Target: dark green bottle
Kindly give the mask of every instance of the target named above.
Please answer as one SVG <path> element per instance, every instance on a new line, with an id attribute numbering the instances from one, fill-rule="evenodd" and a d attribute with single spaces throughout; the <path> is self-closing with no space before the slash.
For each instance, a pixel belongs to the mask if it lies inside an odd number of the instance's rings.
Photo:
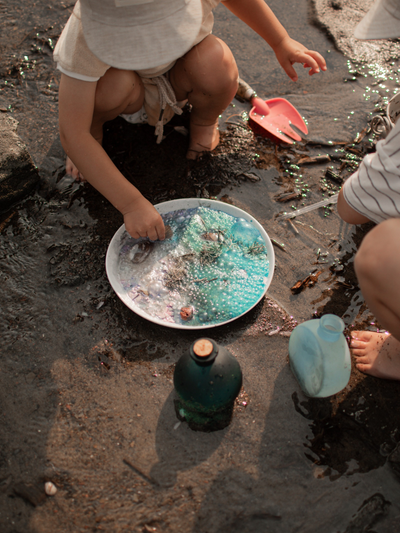
<path id="1" fill-rule="evenodd" d="M 174 374 L 174 384 L 176 392 L 179 398 L 175 400 L 175 410 L 179 419 L 187 421 L 190 428 L 197 431 L 213 431 L 222 429 L 230 423 L 235 399 L 239 393 L 242 385 L 242 372 L 239 364 L 233 355 L 224 347 L 220 346 L 212 339 L 202 338 L 194 342 L 187 353 L 182 356 L 177 363 Z"/>

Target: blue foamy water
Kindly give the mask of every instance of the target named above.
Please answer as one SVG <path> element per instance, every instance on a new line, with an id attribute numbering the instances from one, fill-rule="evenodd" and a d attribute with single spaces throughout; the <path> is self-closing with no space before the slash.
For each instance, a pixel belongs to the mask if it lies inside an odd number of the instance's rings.
<path id="1" fill-rule="evenodd" d="M 142 263 L 133 263 L 140 241 L 132 238 L 127 234 L 124 236 L 119 259 L 119 274 L 121 283 L 136 306 L 151 316 L 167 323 L 186 324 L 188 327 L 214 325 L 225 322 L 243 314 L 255 305 L 265 292 L 269 270 L 269 262 L 264 240 L 259 231 L 248 221 L 208 207 L 198 207 L 190 209 L 175 211 L 162 215 L 165 225 L 171 226 L 173 237 L 167 241 L 153 243 L 150 253 Z M 191 315 L 191 320 L 183 320 L 182 315 Z"/>

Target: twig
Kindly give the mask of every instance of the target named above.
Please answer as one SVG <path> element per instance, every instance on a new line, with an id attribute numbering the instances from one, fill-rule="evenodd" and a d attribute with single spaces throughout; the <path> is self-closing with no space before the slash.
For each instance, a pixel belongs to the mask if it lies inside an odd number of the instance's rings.
<path id="1" fill-rule="evenodd" d="M 243 176 L 247 179 L 254 182 L 259 181 L 262 179 L 258 176 L 254 174 L 243 172 L 239 174 L 238 173 L 237 177 Z"/>
<path id="2" fill-rule="evenodd" d="M 286 249 L 284 244 L 282 243 L 280 243 L 273 238 L 271 238 L 271 241 L 273 245 L 274 245 L 283 251 L 287 253 L 288 253 Z"/>
<path id="3" fill-rule="evenodd" d="M 197 216 L 199 217 L 206 230 L 208 230 L 207 226 L 205 222 L 201 216 L 201 215 L 198 214 Z"/>
<path id="4" fill-rule="evenodd" d="M 293 218 L 302 214 L 312 211 L 321 207 L 325 207 L 329 205 L 337 203 L 338 199 L 338 193 L 330 197 L 323 200 L 310 205 L 293 212 L 281 214 L 277 219 L 282 220 Z"/>
<path id="5" fill-rule="evenodd" d="M 295 226 L 291 219 L 288 219 L 288 221 L 290 225 L 296 234 L 299 234 L 299 231 Z"/>
<path id="6" fill-rule="evenodd" d="M 10 220 L 12 219 L 16 212 L 15 211 L 5 219 L 0 225 L 0 234 L 2 231 Z"/>
<path id="7" fill-rule="evenodd" d="M 302 165 L 317 164 L 325 162 L 329 162 L 331 161 L 331 157 L 327 154 L 323 155 L 321 155 L 313 157 L 310 157 L 306 156 L 302 157 L 297 161 L 297 165 Z"/>
<path id="8" fill-rule="evenodd" d="M 127 465 L 129 467 L 136 473 L 141 476 L 144 480 L 154 485 L 158 486 L 159 484 L 157 481 L 150 477 L 145 474 L 145 473 L 135 466 L 129 461 L 127 459 L 123 459 L 123 463 Z"/>
<path id="9" fill-rule="evenodd" d="M 321 232 L 313 227 L 313 226 L 302 222 L 298 220 L 294 221 L 298 224 L 302 225 L 306 227 L 308 227 L 320 235 L 324 236 L 328 236 L 333 235 L 333 233 L 323 232 Z M 288 221 L 291 221 L 291 219 L 288 219 Z"/>

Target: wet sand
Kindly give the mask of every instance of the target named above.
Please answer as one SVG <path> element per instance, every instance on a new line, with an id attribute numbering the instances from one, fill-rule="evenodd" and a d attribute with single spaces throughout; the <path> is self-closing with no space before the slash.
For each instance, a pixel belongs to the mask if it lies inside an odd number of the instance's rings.
<path id="1" fill-rule="evenodd" d="M 0 528 L 3 533 L 108 531 L 250 532 L 361 532 L 372 528 L 379 533 L 397 532 L 399 511 L 399 433 L 398 384 L 363 375 L 354 369 L 347 389 L 330 399 L 314 400 L 304 397 L 289 368 L 287 357 L 288 335 L 296 323 L 329 312 L 342 316 L 347 328 L 380 328 L 363 302 L 352 267 L 354 254 L 368 228 L 353 228 L 341 222 L 334 208 L 317 210 L 289 223 L 277 221 L 276 215 L 336 193 L 340 186 L 326 170 L 345 178 L 374 146 L 373 135 L 361 135 L 372 112 L 379 113 L 397 84 L 397 63 L 380 69 L 349 61 L 319 27 L 311 23 L 310 5 L 302 1 L 295 13 L 274 2 L 270 4 L 293 36 L 327 56 L 329 72 L 311 79 L 303 72 L 297 85 L 284 77 L 271 52 L 220 5 L 216 11 L 216 32 L 233 48 L 242 75 L 263 97 L 285 96 L 309 122 L 308 142 L 288 147 L 255 136 L 239 116 L 249 105 L 235 100 L 221 119 L 222 143 L 214 154 L 194 163 L 185 159 L 187 139 L 173 128 L 187 126 L 187 114 L 168 125 L 163 143 L 156 146 L 152 127 L 134 126 L 118 119 L 106 126 L 104 145 L 115 163 L 153 203 L 184 197 L 210 197 L 229 202 L 251 213 L 277 243 L 275 276 L 266 298 L 246 315 L 228 325 L 203 332 L 229 348 L 242 366 L 244 381 L 229 428 L 212 433 L 194 432 L 175 418 L 172 377 L 176 361 L 198 336 L 198 332 L 173 330 L 150 323 L 128 310 L 109 287 L 103 264 L 108 244 L 122 222 L 120 215 L 88 185 L 74 184 L 63 172 L 63 154 L 57 134 L 57 75 L 51 62 L 51 46 L 71 8 L 53 1 L 27 15 L 26 5 L 17 1 L 0 12 L 9 36 L 0 40 L 4 58 L 0 74 L 0 102 L 20 123 L 18 131 L 39 168 L 42 180 L 38 193 L 0 216 L 1 293 L 0 320 L 1 341 Z M 318 281 L 295 294 L 290 288 L 314 271 Z M 298 164 L 302 158 L 329 154 L 332 160 L 310 165 Z M 54 497 L 43 496 L 43 485 L 49 479 L 59 488 Z M 296 196 L 287 202 L 278 201 L 292 192 Z"/>

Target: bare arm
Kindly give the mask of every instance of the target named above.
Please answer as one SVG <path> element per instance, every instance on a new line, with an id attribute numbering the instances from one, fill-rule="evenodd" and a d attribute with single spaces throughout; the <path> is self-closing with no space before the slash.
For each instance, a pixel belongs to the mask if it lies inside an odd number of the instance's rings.
<path id="1" fill-rule="evenodd" d="M 100 144 L 95 140 L 90 131 L 94 108 L 96 86 L 96 82 L 87 82 L 75 79 L 62 74 L 59 93 L 59 113 L 60 135 L 62 144 L 66 153 L 78 168 L 88 182 L 92 185 L 116 207 L 124 216 L 124 220 L 127 231 L 135 238 L 148 236 L 151 240 L 164 239 L 165 231 L 161 216 L 152 205 L 117 169 Z"/>
<path id="2" fill-rule="evenodd" d="M 235 15 L 262 37 L 271 47 L 274 51 L 279 62 L 287 74 L 293 81 L 297 81 L 298 77 L 292 65 L 295 63 L 302 63 L 306 68 L 310 68 L 309 74 L 319 73 L 320 69 L 326 70 L 326 63 L 322 56 L 316 51 L 309 50 L 300 43 L 290 38 L 287 32 L 264 0 L 223 0 L 223 4 Z"/>

